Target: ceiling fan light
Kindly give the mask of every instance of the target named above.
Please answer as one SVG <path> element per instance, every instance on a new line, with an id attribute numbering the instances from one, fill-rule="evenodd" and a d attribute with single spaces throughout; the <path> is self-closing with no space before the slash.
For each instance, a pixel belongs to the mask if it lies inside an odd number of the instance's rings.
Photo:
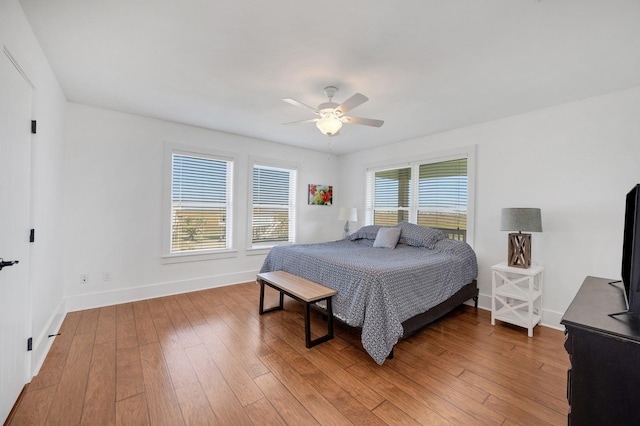
<path id="1" fill-rule="evenodd" d="M 328 136 L 332 136 L 336 135 L 341 128 L 343 123 L 339 119 L 332 115 L 325 115 L 316 122 L 317 128 L 324 134 Z"/>

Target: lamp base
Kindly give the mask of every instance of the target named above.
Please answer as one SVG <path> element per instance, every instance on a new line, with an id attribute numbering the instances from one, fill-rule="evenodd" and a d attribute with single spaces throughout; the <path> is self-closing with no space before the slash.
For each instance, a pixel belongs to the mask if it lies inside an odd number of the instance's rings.
<path id="1" fill-rule="evenodd" d="M 521 233 L 511 233 L 507 236 L 509 237 L 508 254 L 508 266 L 522 268 L 531 268 L 531 234 Z"/>
<path id="2" fill-rule="evenodd" d="M 350 230 L 349 221 L 347 220 L 345 224 L 343 229 L 344 231 L 342 237 L 343 239 L 347 239 L 349 236 Z"/>

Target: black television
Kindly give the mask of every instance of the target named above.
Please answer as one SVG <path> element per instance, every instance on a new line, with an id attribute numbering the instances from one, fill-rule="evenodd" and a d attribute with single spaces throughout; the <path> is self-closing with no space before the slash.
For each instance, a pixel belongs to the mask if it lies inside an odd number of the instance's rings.
<path id="1" fill-rule="evenodd" d="M 627 314 L 640 314 L 640 184 L 637 184 L 626 196 L 625 218 L 624 227 L 622 258 L 622 269 L 621 274 L 628 306 Z"/>

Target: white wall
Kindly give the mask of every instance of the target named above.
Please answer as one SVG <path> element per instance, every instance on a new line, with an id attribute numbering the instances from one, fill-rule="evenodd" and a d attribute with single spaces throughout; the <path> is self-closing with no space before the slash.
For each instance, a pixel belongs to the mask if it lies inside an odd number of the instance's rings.
<path id="1" fill-rule="evenodd" d="M 504 207 L 538 207 L 542 209 L 543 233 L 533 235 L 532 247 L 533 261 L 545 266 L 545 285 L 543 299 L 543 323 L 557 327 L 562 316 L 585 277 L 589 275 L 620 279 L 620 269 L 625 195 L 640 178 L 640 88 L 628 90 L 490 122 L 348 155 L 339 158 L 341 177 L 346 195 L 363 211 L 364 205 L 364 171 L 367 165 L 389 159 L 417 159 L 454 147 L 476 145 L 476 197 L 475 248 L 479 263 L 479 283 L 482 307 L 490 308 L 491 281 L 490 266 L 506 259 L 507 234 L 498 230 L 500 209 Z"/>
<path id="2" fill-rule="evenodd" d="M 247 185 L 249 181 L 249 157 L 257 157 L 298 164 L 298 191 L 297 228 L 298 242 L 315 242 L 341 238 L 342 225 L 338 220 L 338 206 L 309 206 L 306 199 L 307 185 L 311 183 L 334 185 L 338 194 L 340 190 L 337 180 L 337 160 L 322 153 L 214 131 L 77 104 L 69 103 L 67 110 L 65 163 L 65 235 L 63 240 L 65 253 L 65 289 L 68 310 L 75 310 L 203 288 L 254 280 L 265 255 L 250 255 L 245 251 L 249 216 Z M 236 175 L 234 227 L 237 256 L 232 258 L 172 264 L 161 264 L 163 230 L 162 226 L 164 155 L 165 142 L 198 146 L 230 153 L 236 156 L 235 169 Z M 89 284 L 81 284 L 80 274 L 89 274 Z M 110 273 L 111 281 L 103 280 L 105 271 Z"/>
<path id="3" fill-rule="evenodd" d="M 31 325 L 33 336 L 32 371 L 37 372 L 52 340 L 47 337 L 56 331 L 62 319 L 64 303 L 62 239 L 63 235 L 61 224 L 62 218 L 63 125 L 66 100 L 45 56 L 17 0 L 2 0 L 0 4 L 0 44 L 9 50 L 34 86 L 32 99 L 33 117 L 38 123 L 38 133 L 32 137 L 31 225 L 36 229 L 36 242 L 30 245 L 29 278 L 31 301 Z"/>
<path id="4" fill-rule="evenodd" d="M 490 266 L 506 259 L 507 234 L 498 230 L 500 208 L 526 206 L 542 208 L 544 233 L 533 235 L 533 261 L 545 266 L 544 324 L 556 326 L 586 275 L 619 278 L 625 193 L 640 180 L 640 87 L 478 125 L 334 158 L 317 152 L 76 104 L 68 104 L 65 163 L 65 293 L 71 310 L 207 287 L 252 280 L 265 255 L 251 256 L 245 252 L 247 205 L 248 159 L 250 155 L 297 162 L 299 166 L 298 242 L 314 242 L 340 238 L 342 223 L 336 221 L 338 206 L 358 206 L 361 226 L 364 214 L 364 171 L 368 165 L 388 160 L 416 159 L 457 147 L 476 145 L 476 178 L 475 247 L 478 257 L 481 306 L 490 307 Z M 166 265 L 160 263 L 163 159 L 163 145 L 165 141 L 211 147 L 236 154 L 238 170 L 236 199 L 237 217 L 236 225 L 238 256 L 234 258 Z M 335 185 L 334 207 L 306 206 L 306 184 L 323 183 Z M 81 286 L 79 276 L 87 272 L 91 283 Z M 111 281 L 102 281 L 104 272 L 111 272 Z"/>

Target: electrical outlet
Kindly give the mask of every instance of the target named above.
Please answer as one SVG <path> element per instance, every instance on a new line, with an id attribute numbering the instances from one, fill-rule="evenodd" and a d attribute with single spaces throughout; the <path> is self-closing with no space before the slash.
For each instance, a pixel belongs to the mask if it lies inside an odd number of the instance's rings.
<path id="1" fill-rule="evenodd" d="M 111 279 L 111 273 L 109 272 L 104 272 L 103 276 L 103 280 L 106 281 L 110 281 Z"/>
<path id="2" fill-rule="evenodd" d="M 81 284 L 88 284 L 89 280 L 89 275 L 87 274 L 81 274 L 80 278 L 81 280 Z"/>

